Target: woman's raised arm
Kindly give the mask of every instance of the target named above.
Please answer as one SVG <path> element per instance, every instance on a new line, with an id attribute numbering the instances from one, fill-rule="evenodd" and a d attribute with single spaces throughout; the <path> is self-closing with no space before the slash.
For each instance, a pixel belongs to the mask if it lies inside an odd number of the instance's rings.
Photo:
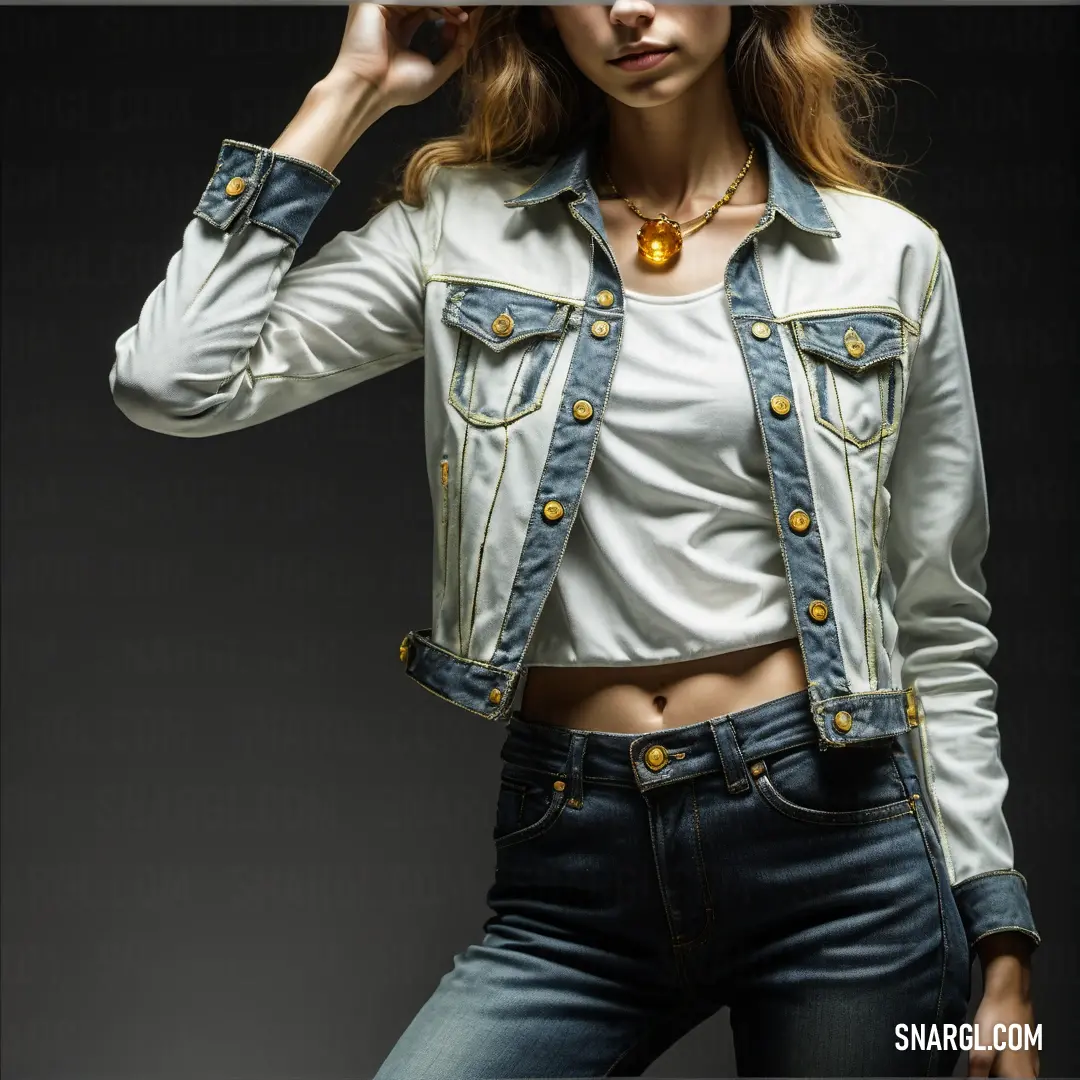
<path id="1" fill-rule="evenodd" d="M 350 7 L 342 49 L 330 73 L 312 88 L 298 113 L 271 147 L 229 139 L 223 142 L 214 171 L 160 283 L 144 302 L 137 323 L 119 336 L 109 384 L 117 406 L 138 426 L 176 436 L 207 436 L 260 423 L 385 372 L 423 354 L 423 278 L 438 241 L 442 199 L 437 181 L 422 208 L 396 202 L 379 211 L 360 229 L 340 233 L 300 267 L 290 269 L 300 242 L 340 181 L 331 170 L 373 122 L 391 108 L 423 99 L 459 68 L 473 31 L 460 8 L 392 8 L 360 3 Z M 420 24 L 434 13 L 447 15 L 449 52 L 436 63 L 406 47 Z"/>

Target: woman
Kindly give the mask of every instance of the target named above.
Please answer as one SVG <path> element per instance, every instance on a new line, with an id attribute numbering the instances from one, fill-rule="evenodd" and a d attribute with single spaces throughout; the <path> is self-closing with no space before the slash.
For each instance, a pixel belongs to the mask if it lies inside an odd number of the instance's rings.
<path id="1" fill-rule="evenodd" d="M 1029 952 L 1039 942 L 1000 806 L 1004 792 L 980 564 L 987 535 L 977 428 L 952 267 L 934 228 L 879 194 L 882 165 L 856 149 L 841 115 L 874 81 L 814 8 L 733 9 L 622 0 L 607 7 L 431 9 L 353 5 L 338 59 L 272 147 L 227 140 L 166 277 L 119 341 L 111 382 L 116 402 L 136 424 L 179 436 L 202 436 L 253 425 L 424 355 L 426 436 L 436 523 L 432 627 L 408 634 L 400 649 L 408 673 L 437 695 L 507 726 L 496 822 L 497 869 L 484 941 L 464 951 L 384 1062 L 377 1078 L 636 1075 L 702 1018 L 729 1004 L 740 1075 L 949 1075 L 960 1051 L 899 1032 L 964 1020 L 972 955 L 984 965 L 979 1025 L 1030 1023 Z M 407 166 L 402 197 L 290 270 L 306 230 L 339 181 L 332 170 L 377 117 L 429 95 L 463 64 L 470 112 L 463 134 L 421 148 Z M 972 1073 L 1036 1076 L 1035 1051 L 973 1050 Z M 422 22 L 442 11 L 444 56 L 434 61 L 408 48 Z"/>

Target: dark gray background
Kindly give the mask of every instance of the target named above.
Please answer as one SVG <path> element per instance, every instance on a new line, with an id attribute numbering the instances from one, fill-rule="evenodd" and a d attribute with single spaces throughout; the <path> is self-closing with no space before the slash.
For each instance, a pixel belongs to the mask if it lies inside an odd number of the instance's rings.
<path id="1" fill-rule="evenodd" d="M 6 81 L 3 150 L 3 842 L 3 1069 L 8 1078 L 369 1077 L 458 951 L 479 936 L 493 863 L 491 837 L 502 728 L 429 696 L 401 672 L 396 649 L 406 629 L 427 625 L 431 514 L 425 486 L 418 363 L 262 427 L 206 440 L 176 440 L 136 429 L 113 407 L 106 384 L 115 342 L 163 274 L 226 137 L 270 144 L 334 60 L 346 7 L 6 8 L 1 19 Z M 1035 958 L 1037 1014 L 1044 1027 L 1043 1076 L 1080 1071 L 1077 1026 L 1075 705 L 1076 497 L 1071 461 L 1076 410 L 1076 126 L 1069 67 L 1077 57 L 1077 10 L 1065 7 L 872 8 L 852 8 L 877 63 L 908 79 L 878 126 L 883 153 L 916 166 L 892 195 L 939 227 L 957 272 L 983 432 L 994 522 L 988 563 L 1004 751 L 1013 782 L 1006 808 L 1045 945 Z M 342 182 L 306 239 L 298 264 L 338 231 L 364 222 L 375 190 L 412 146 L 455 125 L 450 95 L 384 117 L 339 166 Z M 726 1015 L 718 1014 L 654 1064 L 647 1076 L 733 1075 Z"/>

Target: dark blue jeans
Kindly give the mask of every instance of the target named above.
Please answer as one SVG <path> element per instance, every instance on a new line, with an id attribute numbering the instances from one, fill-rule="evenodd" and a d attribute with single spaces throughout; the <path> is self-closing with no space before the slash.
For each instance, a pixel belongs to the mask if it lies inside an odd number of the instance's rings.
<path id="1" fill-rule="evenodd" d="M 507 729 L 495 829 L 497 863 L 484 939 L 461 953 L 384 1062 L 375 1080 L 490 1080 L 494 1078 L 636 1076 L 696 1024 L 728 1005 L 740 1076 L 949 1076 L 958 1054 L 895 1049 L 896 1024 L 964 1022 L 969 991 L 969 949 L 913 762 L 898 740 L 821 751 L 804 692 L 720 718 L 643 735 L 588 732 L 529 722 L 514 714 Z"/>

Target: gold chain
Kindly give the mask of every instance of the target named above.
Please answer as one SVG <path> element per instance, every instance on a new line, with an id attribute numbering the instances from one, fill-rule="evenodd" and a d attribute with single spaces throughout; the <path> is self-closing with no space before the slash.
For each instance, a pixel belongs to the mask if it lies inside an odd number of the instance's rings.
<path id="1" fill-rule="evenodd" d="M 661 214 L 654 217 L 642 213 L 630 199 L 621 195 L 611 179 L 605 164 L 605 179 L 618 198 L 622 198 L 635 214 L 646 221 L 657 220 L 664 220 L 678 225 L 684 238 L 703 226 L 715 215 L 718 210 L 732 198 L 748 171 L 754 157 L 754 148 L 752 144 L 745 163 L 735 179 L 721 198 L 702 214 L 684 224 L 676 222 L 665 214 Z"/>
<path id="2" fill-rule="evenodd" d="M 702 214 L 684 224 L 679 223 L 662 213 L 655 217 L 650 217 L 642 212 L 631 200 L 620 193 L 612 181 L 605 162 L 604 169 L 605 179 L 612 192 L 624 201 L 635 214 L 647 222 L 638 232 L 639 250 L 645 260 L 654 265 L 664 265 L 681 249 L 682 240 L 707 224 L 722 206 L 730 200 L 750 168 L 754 154 L 754 148 L 751 143 L 749 154 L 744 165 L 735 179 L 721 198 Z"/>

